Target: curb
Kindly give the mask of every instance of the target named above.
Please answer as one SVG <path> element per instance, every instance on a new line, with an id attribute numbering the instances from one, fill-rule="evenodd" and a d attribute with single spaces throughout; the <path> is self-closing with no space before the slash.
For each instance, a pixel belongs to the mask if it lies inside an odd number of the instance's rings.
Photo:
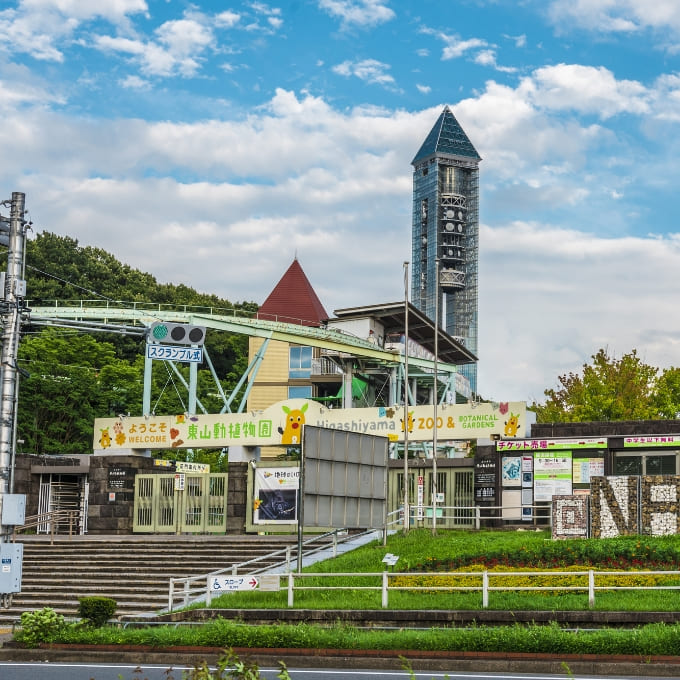
<path id="1" fill-rule="evenodd" d="M 680 656 L 641 657 L 632 655 L 533 654 L 509 652 L 432 652 L 417 650 L 383 650 L 260 648 L 232 648 L 237 657 L 275 668 L 281 660 L 289 667 L 312 668 L 333 665 L 341 667 L 389 670 L 402 670 L 402 657 L 408 660 L 414 671 L 449 671 L 504 672 L 562 674 L 632 675 L 676 678 L 680 676 Z M 116 645 L 64 645 L 52 644 L 33 649 L 3 646 L 0 650 L 0 660 L 22 662 L 79 662 L 152 663 L 170 667 L 179 665 L 191 667 L 205 660 L 209 664 L 214 665 L 223 652 L 223 648 L 189 647 L 155 648 L 146 646 Z"/>

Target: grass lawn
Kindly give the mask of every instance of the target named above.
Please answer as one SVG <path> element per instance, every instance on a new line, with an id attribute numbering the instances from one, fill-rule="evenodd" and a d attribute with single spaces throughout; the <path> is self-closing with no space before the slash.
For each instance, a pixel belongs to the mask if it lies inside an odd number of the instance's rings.
<path id="1" fill-rule="evenodd" d="M 385 571 L 384 556 L 388 552 L 399 556 L 399 562 L 389 571 L 423 573 L 428 576 L 391 578 L 389 584 L 405 588 L 411 583 L 434 586 L 439 590 L 389 591 L 389 609 L 452 609 L 473 610 L 482 608 L 482 591 L 440 590 L 449 586 L 472 585 L 471 579 L 437 578 L 436 572 L 482 571 L 575 570 L 623 571 L 628 575 L 624 578 L 609 577 L 609 583 L 616 586 L 645 585 L 680 586 L 680 578 L 673 576 L 657 577 L 653 580 L 632 574 L 643 570 L 672 571 L 680 568 L 680 536 L 654 537 L 631 536 L 612 539 L 579 539 L 553 542 L 548 531 L 455 531 L 439 530 L 435 537 L 428 529 L 390 535 L 386 546 L 378 541 L 303 569 L 307 573 L 374 573 Z M 306 577 L 301 584 L 316 590 L 295 592 L 295 607 L 331 609 L 381 609 L 381 592 L 360 588 L 380 585 L 381 577 L 343 576 L 334 579 Z M 588 610 L 588 591 L 499 591 L 490 593 L 489 608 L 503 610 Z M 675 611 L 680 609 L 680 590 L 597 591 L 594 609 L 616 611 Z M 210 608 L 279 608 L 287 606 L 287 591 L 277 592 L 235 592 L 213 597 Z M 522 586 L 541 585 L 536 576 L 492 581 L 492 585 L 514 584 Z M 558 581 L 551 580 L 550 584 L 587 587 L 587 577 L 560 577 Z M 356 589 L 331 589 L 341 585 L 345 587 L 355 585 Z M 473 583 L 481 585 L 481 576 L 476 576 Z"/>
<path id="2" fill-rule="evenodd" d="M 600 654 L 631 654 L 643 657 L 675 653 L 680 647 L 680 625 L 653 624 L 632 629 L 564 630 L 555 623 L 547 625 L 475 626 L 463 628 L 433 628 L 429 630 L 364 630 L 345 625 L 323 627 L 309 624 L 256 626 L 221 619 L 193 627 L 151 626 L 145 628 L 89 627 L 78 624 L 64 624 L 41 627 L 38 620 L 33 627 L 33 638 L 24 634 L 31 629 L 19 630 L 16 639 L 30 645 L 45 641 L 75 643 L 150 645 L 156 647 L 195 645 L 228 648 L 236 647 L 353 648 L 395 650 L 513 651 L 524 652 Z M 307 571 L 312 573 L 383 572 L 383 556 L 388 552 L 399 556 L 396 570 L 409 573 L 400 578 L 434 578 L 437 572 L 489 569 L 505 571 L 591 569 L 632 573 L 642 570 L 675 571 L 680 564 L 680 536 L 652 537 L 635 536 L 612 539 L 579 539 L 553 542 L 547 532 L 440 531 L 434 538 L 428 530 L 413 530 L 408 535 L 396 534 L 389 538 L 387 546 L 375 542 L 338 557 L 313 565 Z M 588 607 L 586 594 L 566 591 L 557 592 L 515 592 L 493 593 L 491 608 L 507 610 L 582 610 Z M 643 592 L 626 590 L 598 593 L 595 608 L 624 611 L 672 611 L 680 609 L 677 590 Z M 390 609 L 480 609 L 480 593 L 403 591 L 390 593 Z M 327 587 L 296 595 L 296 606 L 329 609 L 380 609 L 380 593 L 358 590 L 331 591 Z M 223 608 L 286 607 L 286 592 L 238 592 L 215 598 L 212 605 Z M 680 585 L 677 576 L 662 576 L 664 586 Z M 336 577 L 356 580 L 355 587 L 360 586 L 360 576 Z M 535 582 L 536 576 L 527 576 L 527 583 Z M 567 585 L 574 576 L 564 576 Z"/>

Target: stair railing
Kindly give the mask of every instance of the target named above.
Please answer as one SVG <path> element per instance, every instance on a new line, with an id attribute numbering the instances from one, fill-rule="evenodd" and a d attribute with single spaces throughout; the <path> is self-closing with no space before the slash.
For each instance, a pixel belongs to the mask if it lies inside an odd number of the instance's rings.
<path id="1" fill-rule="evenodd" d="M 247 569 L 247 575 L 256 575 L 284 568 L 284 573 L 289 573 L 297 559 L 297 547 L 288 546 L 285 548 L 221 569 L 200 575 L 170 579 L 169 583 L 168 604 L 168 611 L 172 612 L 175 607 L 185 607 L 194 601 L 205 601 L 209 606 L 211 597 L 210 584 L 215 577 L 225 574 L 235 576 Z M 360 533 L 351 534 L 344 529 L 337 529 L 321 535 L 312 537 L 302 543 L 302 559 L 307 558 L 326 550 L 331 550 L 333 558 L 337 556 L 338 545 L 365 535 L 375 534 L 377 530 L 373 529 Z M 305 552 L 305 546 L 310 547 Z"/>
<path id="2" fill-rule="evenodd" d="M 55 533 L 60 525 L 68 523 L 68 535 L 70 539 L 73 535 L 79 519 L 81 510 L 57 510 L 26 517 L 23 525 L 14 527 L 11 540 L 15 542 L 18 533 L 31 529 L 49 525 L 50 541 L 50 545 L 53 545 Z"/>

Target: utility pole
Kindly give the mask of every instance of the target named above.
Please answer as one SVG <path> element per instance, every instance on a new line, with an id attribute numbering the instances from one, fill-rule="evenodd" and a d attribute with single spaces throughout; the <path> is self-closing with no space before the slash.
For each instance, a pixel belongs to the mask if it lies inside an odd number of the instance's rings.
<path id="1" fill-rule="evenodd" d="M 19 371 L 17 364 L 21 318 L 25 308 L 26 284 L 24 277 L 25 241 L 27 225 L 24 219 L 25 194 L 13 191 L 11 200 L 0 202 L 0 206 L 11 207 L 9 220 L 0 216 L 0 243 L 8 247 L 7 272 L 0 275 L 0 319 L 2 323 L 2 347 L 0 353 L 0 552 L 4 569 L 0 575 L 0 593 L 3 605 L 8 606 L 11 592 L 20 592 L 22 557 L 22 550 L 13 544 L 9 544 L 13 526 L 23 524 L 25 511 L 25 498 L 11 493 L 10 482 L 14 462 L 16 409 Z"/>

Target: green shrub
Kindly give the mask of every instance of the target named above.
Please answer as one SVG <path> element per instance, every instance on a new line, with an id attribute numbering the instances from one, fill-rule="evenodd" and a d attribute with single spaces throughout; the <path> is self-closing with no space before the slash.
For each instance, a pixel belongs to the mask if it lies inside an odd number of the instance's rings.
<path id="1" fill-rule="evenodd" d="M 25 645 L 29 647 L 36 647 L 43 642 L 49 642 L 64 628 L 64 617 L 53 610 L 52 608 L 47 607 L 40 610 L 22 613 L 20 621 L 21 629 L 17 635 L 17 639 Z"/>
<path id="2" fill-rule="evenodd" d="M 117 607 L 117 603 L 114 599 L 105 597 L 93 596 L 87 597 L 79 598 L 79 603 L 78 614 L 83 620 L 96 627 L 100 627 L 106 624 L 113 616 Z"/>

